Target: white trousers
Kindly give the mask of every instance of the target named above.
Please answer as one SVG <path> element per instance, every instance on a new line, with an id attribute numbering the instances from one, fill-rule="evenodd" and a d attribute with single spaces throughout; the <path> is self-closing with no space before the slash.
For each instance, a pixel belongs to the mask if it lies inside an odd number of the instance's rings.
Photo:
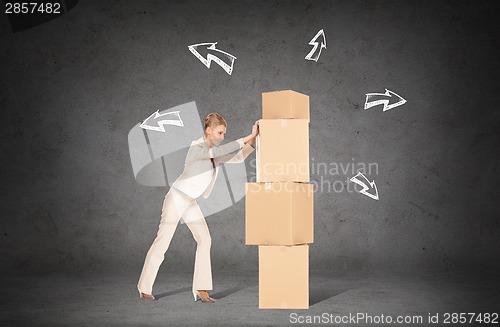
<path id="1" fill-rule="evenodd" d="M 171 188 L 166 195 L 164 200 L 159 228 L 156 237 L 147 253 L 142 271 L 137 286 L 139 291 L 148 294 L 152 294 L 152 288 L 160 266 L 164 259 L 164 255 L 168 248 L 181 216 L 190 230 L 197 244 L 195 259 L 192 290 L 212 290 L 212 279 L 210 253 L 211 243 L 211 238 L 206 221 L 195 199 L 190 197 L 175 189 Z"/>

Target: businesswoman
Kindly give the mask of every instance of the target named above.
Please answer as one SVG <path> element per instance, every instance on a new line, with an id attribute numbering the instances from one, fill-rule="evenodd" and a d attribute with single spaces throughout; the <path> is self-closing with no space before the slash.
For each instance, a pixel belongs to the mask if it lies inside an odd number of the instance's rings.
<path id="1" fill-rule="evenodd" d="M 253 144 L 255 138 L 258 134 L 258 121 L 254 124 L 250 135 L 222 145 L 227 126 L 225 119 L 218 113 L 214 112 L 206 116 L 204 123 L 204 136 L 192 142 L 187 154 L 183 172 L 172 185 L 164 199 L 159 229 L 156 237 L 147 253 L 142 271 L 137 286 L 140 294 L 140 298 L 149 301 L 156 299 L 152 294 L 152 287 L 158 271 L 172 238 L 180 218 L 183 218 L 197 243 L 192 289 L 195 302 L 199 298 L 206 303 L 211 303 L 217 301 L 208 295 L 207 290 L 212 290 L 212 280 L 210 254 L 211 238 L 205 219 L 196 201 L 200 195 L 207 199 L 211 192 L 218 174 L 220 163 L 234 163 L 243 162 L 254 149 Z"/>

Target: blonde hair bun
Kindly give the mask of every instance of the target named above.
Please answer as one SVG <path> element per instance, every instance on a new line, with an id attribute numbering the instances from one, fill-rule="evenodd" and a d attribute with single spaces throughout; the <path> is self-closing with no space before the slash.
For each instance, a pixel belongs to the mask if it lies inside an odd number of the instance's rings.
<path id="1" fill-rule="evenodd" d="M 204 120 L 204 130 L 206 133 L 206 129 L 209 127 L 213 128 L 220 125 L 224 125 L 227 129 L 227 123 L 223 116 L 221 115 L 217 112 L 214 112 L 207 115 Z"/>

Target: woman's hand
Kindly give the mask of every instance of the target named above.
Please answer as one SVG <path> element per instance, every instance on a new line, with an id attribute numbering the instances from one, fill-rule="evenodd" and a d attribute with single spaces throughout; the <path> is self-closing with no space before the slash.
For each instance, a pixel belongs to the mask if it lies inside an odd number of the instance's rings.
<path id="1" fill-rule="evenodd" d="M 252 134 L 250 134 L 254 137 L 253 138 L 257 137 L 259 133 L 259 126 L 260 120 L 259 120 L 255 122 L 252 128 Z"/>
<path id="2" fill-rule="evenodd" d="M 243 142 L 246 144 L 248 143 L 251 145 L 253 145 L 254 139 L 258 136 L 259 132 L 259 126 L 260 120 L 257 120 L 252 127 L 252 133 L 249 135 L 243 138 Z"/>
<path id="3" fill-rule="evenodd" d="M 252 132 L 253 138 L 247 143 L 253 147 L 255 138 L 259 135 L 259 126 L 260 120 L 257 120 L 253 126 Z"/>

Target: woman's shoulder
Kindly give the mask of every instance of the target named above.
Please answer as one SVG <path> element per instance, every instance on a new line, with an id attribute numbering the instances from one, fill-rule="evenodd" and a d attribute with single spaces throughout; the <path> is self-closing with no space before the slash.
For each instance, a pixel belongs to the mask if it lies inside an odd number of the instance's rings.
<path id="1" fill-rule="evenodd" d="M 204 151 L 208 151 L 208 147 L 205 142 L 202 136 L 201 138 L 196 140 L 192 141 L 188 151 L 188 155 L 189 157 L 194 156 Z"/>
<path id="2" fill-rule="evenodd" d="M 204 142 L 204 137 L 202 136 L 197 139 L 192 141 L 192 143 L 200 143 Z"/>
<path id="3" fill-rule="evenodd" d="M 194 140 L 191 142 L 191 146 L 195 146 L 202 147 L 207 144 L 206 143 L 203 138 L 203 137 L 198 138 L 200 139 Z"/>

